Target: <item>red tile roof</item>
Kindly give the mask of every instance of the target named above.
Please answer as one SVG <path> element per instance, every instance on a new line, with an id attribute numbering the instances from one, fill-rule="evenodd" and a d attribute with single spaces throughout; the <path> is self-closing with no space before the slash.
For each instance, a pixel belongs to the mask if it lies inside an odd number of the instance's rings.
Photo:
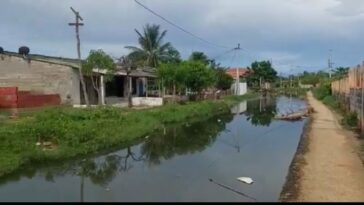
<path id="1" fill-rule="evenodd" d="M 249 74 L 249 70 L 246 68 L 238 68 L 238 71 L 240 77 L 244 77 Z M 226 72 L 229 75 L 234 78 L 236 78 L 236 70 L 237 68 L 229 68 L 231 69 L 227 69 Z"/>

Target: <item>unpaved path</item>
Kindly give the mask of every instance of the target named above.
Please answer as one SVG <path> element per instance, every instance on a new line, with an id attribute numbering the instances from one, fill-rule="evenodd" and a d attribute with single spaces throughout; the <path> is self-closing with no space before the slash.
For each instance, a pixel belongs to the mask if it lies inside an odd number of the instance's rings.
<path id="1" fill-rule="evenodd" d="M 364 166 L 357 153 L 358 145 L 353 133 L 345 130 L 341 127 L 335 114 L 322 103 L 314 98 L 310 91 L 308 94 L 308 103 L 317 111 L 313 115 L 313 120 L 308 135 L 308 150 L 304 156 L 305 164 L 301 167 L 302 171 L 302 175 L 299 182 L 300 186 L 297 201 L 302 201 L 335 202 L 340 202 L 344 201 L 353 202 L 364 202 Z"/>

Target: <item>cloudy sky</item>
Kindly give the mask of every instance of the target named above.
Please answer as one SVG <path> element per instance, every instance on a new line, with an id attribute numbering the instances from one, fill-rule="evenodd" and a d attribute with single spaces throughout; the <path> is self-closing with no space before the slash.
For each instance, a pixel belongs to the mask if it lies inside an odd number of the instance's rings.
<path id="1" fill-rule="evenodd" d="M 254 60 L 272 60 L 275 67 L 279 72 L 298 72 L 304 70 L 315 70 L 327 68 L 327 61 L 329 50 L 333 50 L 332 55 L 335 66 L 354 66 L 364 61 L 364 0 L 172 0 L 138 0 L 142 3 L 182 27 L 208 41 L 228 48 L 214 46 L 201 41 L 184 33 L 155 16 L 131 0 L 7 0 L 1 0 L 0 4 L 1 38 L 0 44 L 5 50 L 16 51 L 19 46 L 25 45 L 30 47 L 32 53 L 66 57 L 77 57 L 74 27 L 70 27 L 67 23 L 74 21 L 74 16 L 69 7 L 71 6 L 79 11 L 84 20 L 85 26 L 81 28 L 81 39 L 82 55 L 86 56 L 90 49 L 96 49 L 101 48 L 111 55 L 116 57 L 129 53 L 123 46 L 130 45 L 136 45 L 137 39 L 134 29 L 140 30 L 147 23 L 161 24 L 162 29 L 169 30 L 165 40 L 171 42 L 181 53 L 185 59 L 192 51 L 202 51 L 211 57 L 216 57 L 234 47 L 239 42 L 244 50 L 237 52 L 235 58 L 233 52 L 215 59 L 226 66 L 247 66 Z"/>

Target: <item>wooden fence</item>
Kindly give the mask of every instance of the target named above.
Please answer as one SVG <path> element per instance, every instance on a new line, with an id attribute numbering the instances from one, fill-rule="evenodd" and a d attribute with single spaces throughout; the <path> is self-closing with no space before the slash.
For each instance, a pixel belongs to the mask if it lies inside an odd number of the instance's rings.
<path id="1" fill-rule="evenodd" d="M 331 85 L 332 95 L 338 100 L 340 104 L 345 110 L 357 113 L 359 120 L 358 127 L 364 132 L 364 120 L 363 107 L 364 105 L 362 100 L 364 97 L 364 66 L 358 66 L 349 70 L 348 76 L 342 79 L 332 82 Z"/>

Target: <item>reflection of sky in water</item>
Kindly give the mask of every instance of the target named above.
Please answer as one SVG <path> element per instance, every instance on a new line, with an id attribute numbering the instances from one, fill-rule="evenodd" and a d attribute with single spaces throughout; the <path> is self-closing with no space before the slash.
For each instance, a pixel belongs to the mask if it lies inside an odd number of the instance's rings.
<path id="1" fill-rule="evenodd" d="M 84 201 L 212 201 L 249 201 L 251 200 L 209 182 L 209 178 L 256 198 L 260 201 L 277 201 L 289 167 L 289 166 L 296 149 L 303 126 L 303 121 L 296 122 L 272 121 L 266 126 L 252 125 L 245 114 L 235 114 L 233 115 L 221 116 L 187 126 L 167 127 L 167 134 L 159 133 L 151 135 L 147 141 L 141 143 L 108 155 L 110 160 L 108 165 L 104 156 L 89 160 L 96 163 L 94 175 L 85 176 L 84 193 Z M 20 172 L 21 180 L 13 180 L 9 177 L 0 182 L 0 201 L 80 201 L 80 187 L 81 177 L 77 175 L 77 170 L 81 170 L 79 162 L 62 163 L 63 168 L 49 166 L 38 168 L 33 177 L 26 171 Z M 236 177 L 248 176 L 253 178 L 255 182 L 252 186 L 236 181 Z M 290 98 L 280 97 L 276 103 L 277 109 L 280 110 L 287 106 Z M 53 173 L 55 181 L 47 181 L 45 177 L 47 172 Z M 252 104 L 243 103 L 240 108 L 250 113 L 248 106 Z M 292 100 L 297 108 L 305 104 L 298 100 Z M 29 179 L 24 175 L 30 175 Z M 273 101 L 268 101 L 274 105 Z"/>

